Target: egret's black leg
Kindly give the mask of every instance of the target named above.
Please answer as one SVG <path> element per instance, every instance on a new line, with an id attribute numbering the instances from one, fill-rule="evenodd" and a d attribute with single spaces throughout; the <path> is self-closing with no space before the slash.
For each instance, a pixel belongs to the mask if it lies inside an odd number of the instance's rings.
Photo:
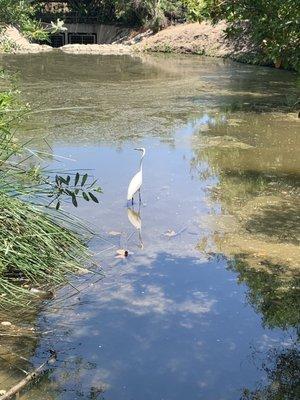
<path id="1" fill-rule="evenodd" d="M 141 204 L 141 193 L 139 188 L 139 201 Z"/>
<path id="2" fill-rule="evenodd" d="M 134 204 L 134 200 L 132 196 L 132 206 Z"/>

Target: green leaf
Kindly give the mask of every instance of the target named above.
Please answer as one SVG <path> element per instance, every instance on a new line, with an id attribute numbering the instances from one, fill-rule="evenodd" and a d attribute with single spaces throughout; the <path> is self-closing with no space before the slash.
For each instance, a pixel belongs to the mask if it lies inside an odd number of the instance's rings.
<path id="1" fill-rule="evenodd" d="M 84 191 L 82 194 L 82 195 L 85 200 L 88 201 L 90 200 L 88 196 Z"/>
<path id="2" fill-rule="evenodd" d="M 75 207 L 79 206 L 78 205 L 76 197 L 74 193 L 72 195 L 72 202 Z"/>
<path id="3" fill-rule="evenodd" d="M 85 186 L 84 185 L 88 177 L 88 174 L 84 174 L 82 178 L 81 185 L 81 186 Z"/>
<path id="4" fill-rule="evenodd" d="M 95 203 L 99 203 L 98 199 L 95 197 L 93 193 L 89 192 L 88 193 L 90 197 Z"/>
<path id="5" fill-rule="evenodd" d="M 61 176 L 59 176 L 59 181 L 62 183 L 67 184 L 67 180 Z"/>
<path id="6" fill-rule="evenodd" d="M 77 185 L 80 177 L 80 175 L 77 171 L 75 178 L 75 187 Z"/>

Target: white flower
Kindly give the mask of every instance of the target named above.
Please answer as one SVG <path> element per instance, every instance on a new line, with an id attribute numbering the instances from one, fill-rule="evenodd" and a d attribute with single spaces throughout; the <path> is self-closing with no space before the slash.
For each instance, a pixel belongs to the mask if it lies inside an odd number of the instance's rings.
<path id="1" fill-rule="evenodd" d="M 51 33 L 54 33 L 67 31 L 67 29 L 64 25 L 64 21 L 63 21 L 58 18 L 56 22 L 51 21 Z"/>

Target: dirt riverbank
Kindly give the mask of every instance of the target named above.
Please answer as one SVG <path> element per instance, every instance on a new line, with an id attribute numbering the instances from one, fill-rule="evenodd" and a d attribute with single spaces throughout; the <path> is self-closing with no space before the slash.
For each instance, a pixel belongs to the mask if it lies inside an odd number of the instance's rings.
<path id="1" fill-rule="evenodd" d="M 224 31 L 226 28 L 226 23 L 222 21 L 214 25 L 209 22 L 195 23 L 186 23 L 169 27 L 145 39 L 136 46 L 140 51 L 179 53 L 204 55 L 213 57 L 230 58 L 239 61 L 254 61 L 254 57 L 257 52 L 245 35 L 238 40 L 227 39 Z"/>
<path id="2" fill-rule="evenodd" d="M 226 22 L 220 22 L 214 26 L 208 22 L 201 23 L 188 23 L 171 26 L 155 34 L 150 31 L 142 32 L 130 32 L 127 37 L 120 41 L 111 44 L 79 45 L 81 44 L 66 45 L 54 50 L 75 54 L 128 54 L 134 52 L 157 52 L 180 53 L 204 55 L 213 57 L 230 58 L 239 61 L 254 63 L 257 53 L 245 35 L 238 41 L 229 40 L 224 33 L 226 26 Z M 53 47 L 46 45 L 40 45 L 31 43 L 19 33 L 17 29 L 9 26 L 6 31 L 2 34 L 2 40 L 0 40 L 0 52 L 23 53 L 36 53 L 53 51 Z"/>

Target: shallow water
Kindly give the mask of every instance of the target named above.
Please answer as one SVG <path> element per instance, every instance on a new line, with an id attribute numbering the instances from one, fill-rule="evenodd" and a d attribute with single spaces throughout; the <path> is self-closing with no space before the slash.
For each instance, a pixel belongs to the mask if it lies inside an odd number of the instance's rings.
<path id="1" fill-rule="evenodd" d="M 31 103 L 33 111 L 20 132 L 20 137 L 33 138 L 31 148 L 50 153 L 44 161 L 51 169 L 64 170 L 89 169 L 104 190 L 100 205 L 81 202 L 76 210 L 66 203 L 64 207 L 85 220 L 98 234 L 88 243 L 105 277 L 86 275 L 72 279 L 72 285 L 60 289 L 51 301 L 46 303 L 38 318 L 39 337 L 23 347 L 32 364 L 37 366 L 46 358 L 48 349 L 57 351 L 58 359 L 52 370 L 22 398 L 27 399 L 179 399 L 249 399 L 298 398 L 299 349 L 297 345 L 299 334 L 299 122 L 295 114 L 286 112 L 297 96 L 297 78 L 293 73 L 199 57 L 185 56 L 77 56 L 53 54 L 32 56 L 9 56 L 1 58 L 1 64 L 13 71 L 20 71 L 20 82 L 24 99 Z M 142 204 L 128 210 L 125 202 L 127 185 L 138 166 L 139 156 L 132 148 L 146 147 Z M 127 249 L 131 254 L 126 259 L 116 258 L 119 248 Z M 17 381 L 23 374 L 12 367 L 9 372 Z"/>

